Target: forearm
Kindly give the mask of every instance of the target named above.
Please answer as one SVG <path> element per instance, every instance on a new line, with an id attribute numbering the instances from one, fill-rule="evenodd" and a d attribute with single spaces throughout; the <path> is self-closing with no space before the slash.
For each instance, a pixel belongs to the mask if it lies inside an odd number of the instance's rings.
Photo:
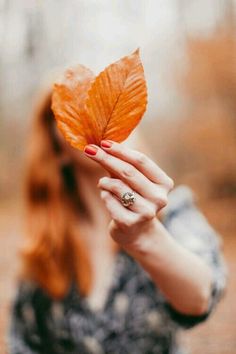
<path id="1" fill-rule="evenodd" d="M 191 315 L 202 315 L 207 309 L 210 297 L 212 278 L 212 273 L 210 267 L 196 255 L 191 252 L 176 242 L 173 238 L 159 221 L 155 219 L 148 234 L 141 236 L 133 243 L 124 247 L 127 252 L 138 261 L 141 265 L 150 275 L 153 281 L 162 292 L 175 309 L 183 313 Z"/>
<path id="2" fill-rule="evenodd" d="M 100 148 L 92 146 L 87 148 L 87 154 L 109 172 L 112 177 L 100 178 L 98 186 L 101 190 L 101 196 L 111 216 L 112 220 L 109 226 L 109 231 L 112 238 L 137 260 L 150 275 L 155 283 L 162 291 L 171 304 L 178 310 L 187 314 L 202 314 L 207 310 L 211 291 L 212 276 L 210 267 L 195 255 L 178 244 L 156 218 L 156 213 L 166 206 L 168 202 L 168 194 L 173 188 L 173 180 L 150 159 L 142 153 L 123 146 L 115 142 L 103 141 Z M 135 191 L 135 200 L 130 200 L 127 206 L 120 197 L 128 192 Z"/>

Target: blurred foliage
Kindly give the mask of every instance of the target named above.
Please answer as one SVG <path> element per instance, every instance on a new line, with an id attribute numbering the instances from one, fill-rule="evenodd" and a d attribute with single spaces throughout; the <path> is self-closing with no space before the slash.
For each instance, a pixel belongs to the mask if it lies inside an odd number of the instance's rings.
<path id="1" fill-rule="evenodd" d="M 236 197 L 236 166 L 235 162 L 236 140 L 236 41 L 235 32 L 227 27 L 227 29 L 216 31 L 214 35 L 209 38 L 187 40 L 187 52 L 189 61 L 189 65 L 184 82 L 184 91 L 189 98 L 191 103 L 189 108 L 188 119 L 185 125 L 184 141 L 190 151 L 195 152 L 196 157 L 201 173 L 207 176 L 208 184 L 207 189 L 212 197 Z M 192 173 L 196 175 L 197 171 Z"/>
<path id="2" fill-rule="evenodd" d="M 214 35 L 209 38 L 201 39 L 191 39 L 187 40 L 187 51 L 189 59 L 189 66 L 185 83 L 186 82 L 185 91 L 197 104 L 212 100 L 223 106 L 234 119 L 236 125 L 236 40 L 235 31 L 219 30 Z"/>
<path id="3" fill-rule="evenodd" d="M 186 50 L 187 64 L 178 76 L 177 85 L 184 95 L 185 99 L 182 116 L 173 123 L 173 121 L 160 124 L 159 129 L 159 139 L 153 138 L 153 146 L 162 164 L 174 178 L 177 183 L 187 183 L 196 191 L 200 199 L 219 198 L 236 198 L 236 166 L 235 162 L 236 140 L 236 41 L 234 29 L 228 27 L 224 30 L 218 30 L 211 36 L 203 38 L 186 38 Z"/>

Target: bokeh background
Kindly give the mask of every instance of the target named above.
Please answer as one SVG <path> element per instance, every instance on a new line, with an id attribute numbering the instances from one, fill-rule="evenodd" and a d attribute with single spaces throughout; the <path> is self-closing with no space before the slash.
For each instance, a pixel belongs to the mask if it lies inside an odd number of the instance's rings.
<path id="1" fill-rule="evenodd" d="M 229 269 L 229 281 L 227 293 L 214 314 L 208 322 L 184 333 L 182 340 L 193 354 L 236 354 L 236 308 L 235 303 L 236 281 L 236 90 L 236 0 L 43 0 L 0 0 L 0 194 L 0 354 L 7 353 L 5 336 L 10 305 L 14 296 L 16 275 L 19 265 L 17 256 L 23 231 L 23 215 L 22 180 L 24 173 L 24 154 L 30 123 L 30 115 L 39 87 L 50 80 L 54 72 L 77 63 L 84 64 L 97 73 L 112 62 L 140 47 L 148 86 L 149 100 L 148 109 L 142 123 L 142 131 L 150 144 L 157 161 L 175 181 L 176 185 L 184 183 L 190 186 L 196 194 L 198 204 L 210 222 L 222 236 L 225 255 Z"/>

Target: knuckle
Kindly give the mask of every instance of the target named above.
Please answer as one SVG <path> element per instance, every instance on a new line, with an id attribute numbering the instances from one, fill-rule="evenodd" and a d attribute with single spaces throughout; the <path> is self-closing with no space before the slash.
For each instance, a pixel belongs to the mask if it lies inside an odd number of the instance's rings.
<path id="1" fill-rule="evenodd" d="M 105 191 L 101 191 L 100 195 L 101 195 L 102 200 L 107 201 L 109 197 L 109 193 Z"/>
<path id="2" fill-rule="evenodd" d="M 154 199 L 155 204 L 157 205 L 158 209 L 160 209 L 166 206 L 168 202 L 168 201 L 167 197 L 166 192 L 163 191 L 161 194 L 160 192 L 155 195 L 153 199 Z"/>
<path id="3" fill-rule="evenodd" d="M 147 209 L 146 212 L 146 217 L 149 219 L 151 219 L 155 217 L 156 215 L 156 208 L 152 207 L 151 207 Z"/>
<path id="4" fill-rule="evenodd" d="M 100 178 L 99 182 L 100 184 L 104 184 L 104 185 L 108 183 L 110 179 L 109 178 L 105 176 L 105 177 Z"/>
<path id="5" fill-rule="evenodd" d="M 168 190 L 171 191 L 174 187 L 174 182 L 172 178 L 168 177 L 167 182 L 165 184 Z"/>
<path id="6" fill-rule="evenodd" d="M 156 216 L 156 209 L 154 208 L 149 207 L 145 208 L 145 209 L 141 215 L 142 221 L 146 221 L 151 220 Z"/>
<path id="7" fill-rule="evenodd" d="M 129 166 L 125 166 L 122 170 L 121 173 L 122 177 L 127 178 L 131 178 L 135 176 L 136 171 L 134 167 L 130 165 L 127 165 Z"/>
<path id="8" fill-rule="evenodd" d="M 136 161 L 139 165 L 143 165 L 145 164 L 147 159 L 145 155 L 144 154 L 139 152 L 140 153 L 137 153 L 136 157 Z"/>
<path id="9" fill-rule="evenodd" d="M 135 224 L 135 220 L 134 219 L 130 217 L 126 217 L 126 218 L 119 222 L 123 225 L 121 226 L 125 228 L 129 228 L 131 227 Z"/>
<path id="10" fill-rule="evenodd" d="M 142 223 L 142 222 L 147 220 L 148 219 L 144 218 L 142 214 L 137 214 L 136 216 L 133 224 L 137 225 L 141 223 Z"/>
<path id="11" fill-rule="evenodd" d="M 168 197 L 162 196 L 159 198 L 158 205 L 159 209 L 160 209 L 166 206 L 168 201 L 167 198 Z"/>

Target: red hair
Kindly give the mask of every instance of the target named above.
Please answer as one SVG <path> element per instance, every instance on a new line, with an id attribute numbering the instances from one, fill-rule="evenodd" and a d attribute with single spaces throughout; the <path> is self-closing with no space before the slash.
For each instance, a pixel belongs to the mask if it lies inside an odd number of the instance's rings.
<path id="1" fill-rule="evenodd" d="M 73 281 L 75 281 L 82 295 L 88 295 L 91 289 L 93 277 L 91 263 L 88 252 L 82 239 L 78 233 L 78 215 L 90 217 L 80 197 L 79 188 L 75 173 L 75 164 L 71 155 L 63 159 L 65 152 L 57 137 L 56 126 L 51 107 L 51 97 L 49 93 L 38 106 L 34 114 L 34 120 L 29 144 L 25 183 L 27 228 L 27 238 L 22 250 L 23 268 L 22 276 L 35 281 L 54 298 L 60 298 L 65 295 Z"/>

